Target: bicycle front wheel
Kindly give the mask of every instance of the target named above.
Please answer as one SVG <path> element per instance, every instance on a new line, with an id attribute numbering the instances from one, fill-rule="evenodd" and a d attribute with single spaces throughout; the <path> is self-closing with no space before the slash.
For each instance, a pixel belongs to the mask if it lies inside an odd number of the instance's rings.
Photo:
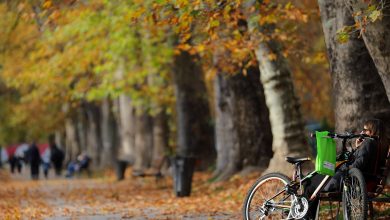
<path id="1" fill-rule="evenodd" d="M 356 168 L 353 168 L 348 171 L 348 174 L 343 181 L 343 188 L 342 199 L 343 213 L 344 219 L 349 220 L 363 220 L 367 219 L 368 205 L 367 197 L 366 184 L 363 176 L 360 170 Z"/>
<path id="2" fill-rule="evenodd" d="M 286 218 L 290 211 L 291 203 L 291 199 L 288 199 L 289 195 L 285 192 L 286 185 L 291 181 L 288 177 L 282 174 L 278 173 L 270 173 L 258 179 L 253 185 L 248 192 L 243 206 L 243 215 L 245 220 L 262 219 L 279 219 Z"/>

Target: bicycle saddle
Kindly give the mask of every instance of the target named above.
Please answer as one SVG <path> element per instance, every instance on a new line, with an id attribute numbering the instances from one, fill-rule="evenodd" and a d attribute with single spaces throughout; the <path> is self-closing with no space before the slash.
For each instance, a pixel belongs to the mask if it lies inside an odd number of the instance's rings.
<path id="1" fill-rule="evenodd" d="M 285 157 L 286 161 L 293 164 L 305 162 L 306 161 L 310 161 L 311 159 L 307 157 L 302 158 L 290 157 L 286 157 L 286 159 Z"/>

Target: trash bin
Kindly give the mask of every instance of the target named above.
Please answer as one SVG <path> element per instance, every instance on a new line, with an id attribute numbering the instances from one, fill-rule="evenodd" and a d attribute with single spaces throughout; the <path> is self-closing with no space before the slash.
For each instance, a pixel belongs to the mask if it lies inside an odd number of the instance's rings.
<path id="1" fill-rule="evenodd" d="M 189 157 L 177 156 L 173 158 L 172 159 L 173 170 L 174 184 L 174 190 L 177 197 L 183 197 L 190 196 L 191 190 L 192 179 L 195 165 L 195 158 L 193 157 Z"/>
<path id="2" fill-rule="evenodd" d="M 122 160 L 118 160 L 117 162 L 116 171 L 116 176 L 118 181 L 123 180 L 125 175 L 125 171 L 127 167 L 127 161 Z"/>

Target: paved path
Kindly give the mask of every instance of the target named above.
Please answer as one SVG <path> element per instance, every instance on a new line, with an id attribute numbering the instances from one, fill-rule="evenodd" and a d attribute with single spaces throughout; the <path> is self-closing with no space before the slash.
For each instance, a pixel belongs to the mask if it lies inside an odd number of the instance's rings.
<path id="1" fill-rule="evenodd" d="M 205 220 L 214 219 L 218 220 L 239 219 L 238 212 L 233 213 L 229 210 L 225 211 L 219 211 L 203 209 L 196 213 L 183 211 L 187 203 L 192 206 L 196 206 L 191 210 L 196 210 L 197 203 L 192 201 L 191 198 L 180 199 L 174 198 L 171 186 L 166 186 L 163 190 L 149 185 L 150 180 L 137 179 L 129 180 L 119 183 L 112 180 L 82 179 L 72 179 L 58 178 L 51 174 L 48 179 L 41 179 L 37 181 L 31 181 L 29 175 L 28 170 L 25 168 L 22 174 L 15 174 L 11 175 L 12 183 L 8 183 L 11 190 L 15 190 L 16 197 L 20 197 L 20 215 L 21 219 L 48 219 L 71 220 L 75 219 L 86 220 L 100 220 L 133 219 L 137 220 L 150 219 L 185 219 L 191 220 L 196 219 Z"/>

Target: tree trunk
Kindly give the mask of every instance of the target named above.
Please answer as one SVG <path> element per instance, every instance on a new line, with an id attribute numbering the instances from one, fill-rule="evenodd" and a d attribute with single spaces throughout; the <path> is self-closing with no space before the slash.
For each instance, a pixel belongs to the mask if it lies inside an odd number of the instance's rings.
<path id="1" fill-rule="evenodd" d="M 135 145 L 135 112 L 132 106 L 131 99 L 125 95 L 121 95 L 119 98 L 119 106 L 118 108 L 119 112 L 118 117 L 119 115 L 119 131 L 121 144 L 120 142 L 120 148 L 118 151 L 118 160 L 126 161 L 130 164 L 133 164 L 135 159 L 134 157 Z"/>
<path id="2" fill-rule="evenodd" d="M 258 67 L 252 66 L 247 71 L 247 76 L 239 75 L 235 76 L 239 79 L 235 79 L 234 88 L 238 103 L 237 102 L 236 107 L 240 106 L 237 110 L 236 118 L 238 130 L 238 135 L 242 144 L 241 157 L 242 165 L 243 167 L 250 166 L 259 166 L 265 168 L 269 165 L 270 160 L 273 154 L 272 149 L 272 136 L 270 119 L 269 115 L 269 111 L 266 104 L 264 89 L 260 81 L 261 74 Z"/>
<path id="3" fill-rule="evenodd" d="M 311 156 L 310 149 L 306 141 L 306 135 L 304 131 L 304 126 L 301 115 L 299 101 L 295 94 L 291 73 L 283 56 L 281 55 L 276 42 L 272 42 L 268 43 L 262 42 L 257 47 L 255 51 L 259 63 L 259 67 L 261 74 L 261 83 L 263 83 L 266 102 L 270 112 L 270 120 L 272 129 L 273 141 L 272 147 L 274 154 L 267 171 L 277 171 L 290 174 L 291 167 L 287 166 L 281 166 L 285 161 L 285 156 Z M 269 54 L 276 54 L 277 58 L 273 61 L 269 59 Z"/>
<path id="4" fill-rule="evenodd" d="M 151 166 L 156 170 L 161 170 L 163 164 L 162 164 L 166 158 L 168 154 L 168 144 L 169 136 L 168 117 L 163 109 L 162 111 L 155 116 L 153 126 L 153 157 Z"/>
<path id="5" fill-rule="evenodd" d="M 265 99 L 262 86 L 259 82 L 260 73 L 257 68 L 253 67 L 248 70 L 248 75 L 238 74 L 234 76 L 226 76 L 219 74 L 215 81 L 216 103 L 216 130 L 217 162 L 217 168 L 214 175 L 218 176 L 217 180 L 225 180 L 235 173 L 249 166 L 256 166 L 266 168 L 272 155 L 272 136 L 268 110 L 265 104 Z"/>
<path id="6" fill-rule="evenodd" d="M 112 105 L 111 101 L 107 98 L 102 101 L 101 110 L 102 114 L 101 127 L 101 132 L 103 149 L 101 152 L 101 167 L 112 167 L 116 159 L 116 153 L 118 141 L 117 125 L 112 111 Z"/>
<path id="7" fill-rule="evenodd" d="M 197 57 L 191 55 L 187 52 L 183 51 L 174 56 L 174 78 L 176 102 L 178 141 L 178 147 L 177 151 L 179 155 L 187 157 L 196 157 L 202 161 L 200 167 L 204 169 L 211 165 L 215 158 L 215 150 L 213 144 L 213 129 L 211 125 L 211 117 L 207 97 L 206 89 L 202 74 L 202 70 L 200 66 L 197 62 Z"/>
<path id="8" fill-rule="evenodd" d="M 215 120 L 216 146 L 217 154 L 216 169 L 214 172 L 214 177 L 219 177 L 227 168 L 230 164 L 230 170 L 232 170 L 227 173 L 233 173 L 239 171 L 239 160 L 238 162 L 239 154 L 239 140 L 238 136 L 237 131 L 234 124 L 234 113 L 233 92 L 229 82 L 233 80 L 229 76 L 225 76 L 220 73 L 215 78 L 214 84 L 215 98 L 215 105 L 216 113 Z"/>
<path id="9" fill-rule="evenodd" d="M 153 147 L 153 137 L 152 133 L 153 129 L 153 121 L 151 117 L 145 112 L 141 113 L 137 113 L 136 118 L 135 141 L 135 151 L 134 158 L 135 156 L 134 170 L 138 171 L 142 171 L 150 167 L 152 157 Z"/>
<path id="10" fill-rule="evenodd" d="M 66 135 L 65 143 L 66 147 L 65 152 L 65 161 L 70 161 L 76 159 L 77 155 L 80 153 L 81 149 L 79 143 L 77 139 L 77 130 L 76 125 L 73 121 L 72 118 L 68 118 L 66 119 L 65 120 L 65 137 Z"/>
<path id="11" fill-rule="evenodd" d="M 344 3 L 344 0 L 330 0 L 326 1 L 319 1 L 322 21 L 330 64 L 330 68 L 332 77 L 335 111 L 336 132 L 357 131 L 361 126 L 362 120 L 366 117 L 377 117 L 389 122 L 390 108 L 384 87 L 378 74 L 374 64 L 366 48 L 362 39 L 355 35 L 351 37 L 347 43 L 341 44 L 337 43 L 336 36 L 336 31 L 347 25 L 352 25 L 354 22 L 350 12 Z"/>
<path id="12" fill-rule="evenodd" d="M 79 154 L 84 153 L 88 153 L 88 127 L 87 116 L 84 108 L 82 106 L 77 109 L 77 113 L 75 121 L 77 130 L 77 139 L 80 147 L 80 151 Z"/>
<path id="13" fill-rule="evenodd" d="M 66 148 L 65 140 L 65 136 L 66 138 L 64 131 L 62 130 L 57 130 L 55 133 L 55 141 L 58 145 L 60 149 L 62 149 L 65 153 L 65 146 Z"/>
<path id="14" fill-rule="evenodd" d="M 390 38 L 389 40 L 390 32 L 390 2 L 387 0 L 374 0 L 369 2 L 361 0 L 349 0 L 347 5 L 348 9 L 352 8 L 354 14 L 362 10 L 366 10 L 369 6 L 368 3 L 375 3 L 379 6 L 383 5 L 382 18 L 377 20 L 373 22 L 369 22 L 366 27 L 363 33 L 363 38 L 366 46 L 375 64 L 375 65 L 385 87 L 388 99 L 390 102 Z M 352 14 L 352 11 L 349 13 Z"/>
<path id="15" fill-rule="evenodd" d="M 100 126 L 101 124 L 100 120 L 101 118 L 101 114 L 100 109 L 98 105 L 94 103 L 85 102 L 83 106 L 87 117 L 87 154 L 90 156 L 95 167 L 100 167 L 100 155 L 103 148 L 102 147 L 101 130 Z"/>
<path id="16" fill-rule="evenodd" d="M 271 172 L 278 171 L 287 174 L 291 174 L 292 166 L 286 166 L 280 165 L 285 163 L 285 156 L 311 156 L 311 151 L 306 141 L 306 135 L 304 131 L 304 125 L 301 114 L 299 100 L 295 94 L 291 71 L 288 66 L 286 60 L 281 53 L 281 45 L 275 41 L 271 40 L 267 42 L 262 41 L 257 44 L 255 52 L 259 65 L 261 83 L 263 84 L 265 97 L 270 114 L 270 120 L 272 129 L 273 141 L 272 148 L 274 153 L 269 166 L 266 172 Z M 251 21 L 247 24 L 252 33 L 256 31 L 272 31 L 274 27 L 260 27 L 256 19 L 251 19 L 252 15 L 250 10 L 246 10 L 247 21 Z M 248 1 L 246 4 L 246 9 L 253 7 L 256 1 Z M 275 58 L 271 60 L 269 56 L 274 54 Z M 257 11 L 254 13 L 262 13 Z M 253 34 L 252 38 L 256 37 Z"/>
<path id="17" fill-rule="evenodd" d="M 129 164 L 133 164 L 135 159 L 134 157 L 135 145 L 135 111 L 132 105 L 132 100 L 125 93 L 119 96 L 117 103 L 115 101 L 117 112 L 118 131 L 120 139 L 119 148 L 117 152 L 117 160 L 120 161 L 125 162 Z M 115 78 L 118 80 L 125 80 L 125 61 L 122 59 L 115 74 Z"/>
<path id="18" fill-rule="evenodd" d="M 76 159 L 77 155 L 79 154 L 81 150 L 81 146 L 79 145 L 77 129 L 77 125 L 74 120 L 74 116 L 70 113 L 69 104 L 67 103 L 63 105 L 62 110 L 67 116 L 65 120 L 65 130 L 64 128 L 65 136 L 65 141 L 64 139 L 65 147 L 65 161 L 67 162 Z"/>

